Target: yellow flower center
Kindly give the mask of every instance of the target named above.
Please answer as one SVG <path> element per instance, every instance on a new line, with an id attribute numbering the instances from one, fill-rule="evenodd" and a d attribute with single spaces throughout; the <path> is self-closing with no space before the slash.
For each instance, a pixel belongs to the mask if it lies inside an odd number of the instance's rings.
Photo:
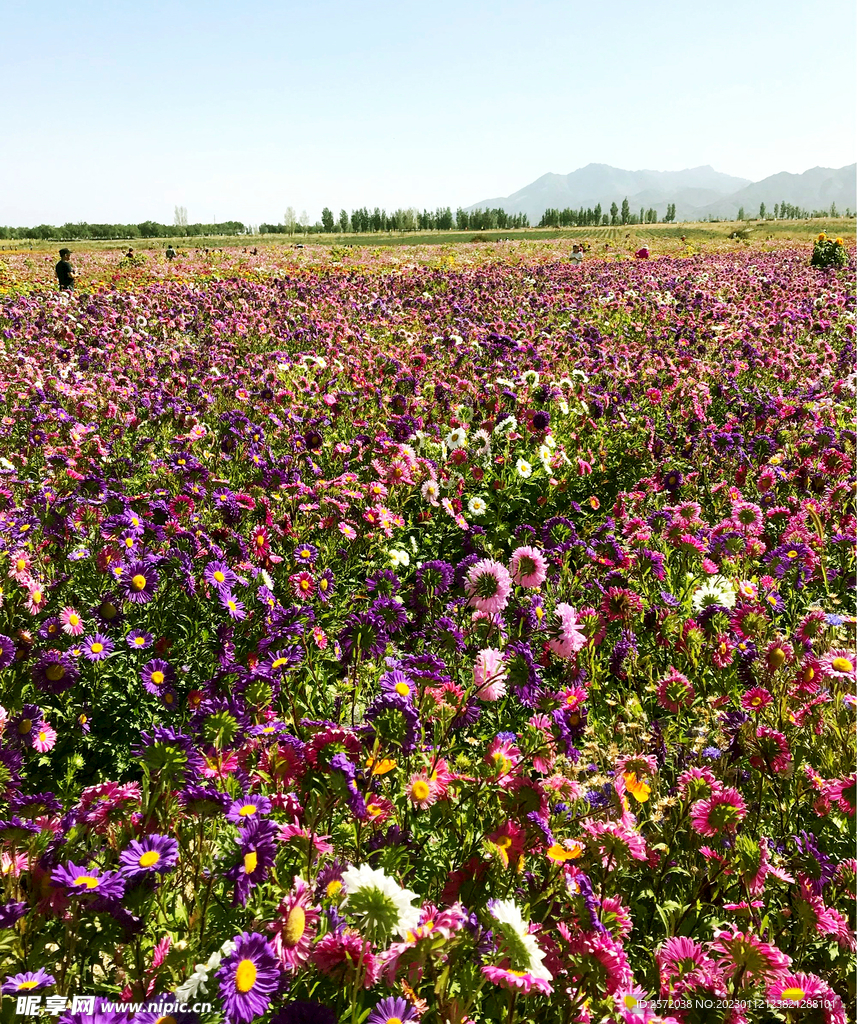
<path id="1" fill-rule="evenodd" d="M 797 1002 L 803 1000 L 805 997 L 805 990 L 796 986 L 787 988 L 782 991 L 782 998 L 788 1000 Z"/>
<path id="2" fill-rule="evenodd" d="M 771 653 L 769 661 L 772 667 L 776 669 L 782 666 L 786 658 L 785 652 L 780 648 L 775 648 Z"/>
<path id="3" fill-rule="evenodd" d="M 300 554 L 302 558 L 307 558 L 311 555 L 310 554 L 309 550 L 305 548 L 301 550 Z"/>
<path id="4" fill-rule="evenodd" d="M 422 801 L 427 799 L 430 794 L 430 788 L 428 784 L 425 780 L 419 779 L 414 782 L 412 788 L 413 797 L 417 800 Z"/>
<path id="5" fill-rule="evenodd" d="M 280 657 L 282 658 L 276 658 L 271 667 L 275 669 L 281 667 L 287 663 L 288 659 Z"/>
<path id="6" fill-rule="evenodd" d="M 85 875 L 82 875 L 75 878 L 73 884 L 76 886 L 82 885 L 89 890 L 99 886 L 99 881 L 97 877 Z"/>
<path id="7" fill-rule="evenodd" d="M 28 980 L 17 984 L 17 991 L 29 990 L 35 987 L 40 983 L 36 980 Z"/>
<path id="8" fill-rule="evenodd" d="M 125 540 L 126 547 L 131 548 L 134 546 L 134 539 L 131 537 L 127 537 Z"/>
<path id="9" fill-rule="evenodd" d="M 41 742 L 45 742 L 47 739 L 47 734 L 44 730 L 40 730 L 38 734 L 38 740 Z"/>
<path id="10" fill-rule="evenodd" d="M 256 538 L 256 542 L 257 546 L 263 546 L 265 542 L 265 538 L 264 535 L 259 534 Z"/>
<path id="11" fill-rule="evenodd" d="M 72 613 L 68 618 L 69 625 L 74 626 L 78 625 L 81 621 L 77 614 Z"/>
<path id="12" fill-rule="evenodd" d="M 18 733 L 21 735 L 25 735 L 31 731 L 32 727 L 32 719 L 26 718 L 22 719 L 18 726 Z"/>
<path id="13" fill-rule="evenodd" d="M 61 680 L 65 674 L 65 668 L 60 663 L 53 663 L 47 668 L 45 673 L 48 679 L 55 682 Z"/>
<path id="14" fill-rule="evenodd" d="M 832 662 L 832 666 L 835 671 L 845 673 L 849 673 L 853 671 L 853 664 L 848 658 L 841 656 L 833 659 Z"/>
<path id="15" fill-rule="evenodd" d="M 160 861 L 161 857 L 159 852 L 155 850 L 150 850 L 143 853 L 139 858 L 138 862 L 140 866 L 145 868 L 152 867 Z"/>
<path id="16" fill-rule="evenodd" d="M 221 570 L 216 570 L 213 574 L 215 581 L 222 584 L 225 580 L 225 575 Z"/>
<path id="17" fill-rule="evenodd" d="M 92 643 L 90 648 L 92 653 L 101 653 L 104 649 L 104 645 L 99 642 Z"/>
<path id="18" fill-rule="evenodd" d="M 26 560 L 22 559 L 18 559 L 16 563 L 16 571 L 21 572 L 25 570 L 27 566 Z"/>
<path id="19" fill-rule="evenodd" d="M 399 682 L 394 686 L 396 693 L 402 696 L 408 696 L 410 692 L 410 688 L 406 683 Z"/>
<path id="20" fill-rule="evenodd" d="M 310 585 L 308 580 L 304 579 L 300 581 L 300 588 L 304 591 L 308 591 Z"/>
<path id="21" fill-rule="evenodd" d="M 246 816 L 250 816 L 256 813 L 257 809 L 256 805 L 248 803 L 242 806 L 239 811 L 239 816 L 245 817 Z"/>
<path id="22" fill-rule="evenodd" d="M 34 604 L 38 604 L 41 603 L 43 595 L 41 591 L 34 591 L 31 595 L 31 599 Z"/>
<path id="23" fill-rule="evenodd" d="M 106 603 L 101 607 L 101 612 L 104 618 L 108 619 L 112 619 L 118 614 L 116 607 L 110 603 Z M 145 587 L 145 580 L 143 585 Z"/>
<path id="24" fill-rule="evenodd" d="M 338 879 L 334 879 L 329 882 L 326 887 L 326 896 L 332 899 L 339 895 L 342 888 L 342 882 Z"/>
<path id="25" fill-rule="evenodd" d="M 172 1015 L 167 1015 L 158 1018 L 154 1024 L 177 1024 L 176 1020 Z"/>
<path id="26" fill-rule="evenodd" d="M 289 947 L 293 947 L 298 944 L 305 932 L 306 928 L 306 914 L 304 908 L 300 906 L 294 906 L 290 912 L 283 927 L 282 934 L 284 944 Z"/>
<path id="27" fill-rule="evenodd" d="M 145 642 L 145 638 L 139 636 L 134 638 L 134 645 L 139 647 L 143 646 Z"/>
<path id="28" fill-rule="evenodd" d="M 153 684 L 158 686 L 162 685 L 165 680 L 165 675 L 161 670 L 156 670 L 151 673 L 151 680 Z"/>
<path id="29" fill-rule="evenodd" d="M 146 578 L 141 574 L 137 574 L 132 577 L 131 582 L 133 588 L 138 591 L 143 590 L 146 586 Z"/>
<path id="30" fill-rule="evenodd" d="M 244 855 L 244 869 L 246 874 L 252 874 L 256 869 L 258 865 L 258 855 L 256 851 L 250 851 Z"/>
<path id="31" fill-rule="evenodd" d="M 236 988 L 239 992 L 244 993 L 248 992 L 254 987 L 257 977 L 257 970 L 255 965 L 251 959 L 244 959 L 240 961 L 236 970 L 235 981 Z"/>

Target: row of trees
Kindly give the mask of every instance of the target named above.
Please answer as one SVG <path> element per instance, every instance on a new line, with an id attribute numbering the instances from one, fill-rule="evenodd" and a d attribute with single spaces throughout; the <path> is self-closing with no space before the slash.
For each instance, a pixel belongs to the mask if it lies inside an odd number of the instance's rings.
<path id="1" fill-rule="evenodd" d="M 262 223 L 259 227 L 260 233 L 284 234 L 288 235 L 321 233 L 360 233 L 434 231 L 508 229 L 530 227 L 526 214 L 507 214 L 502 208 L 467 211 L 459 207 L 453 215 L 451 207 L 440 207 L 435 210 L 399 209 L 389 212 L 376 206 L 373 211 L 366 207 L 353 210 L 350 215 L 343 208 L 337 218 L 328 206 L 323 209 L 320 221 L 310 225 L 304 211 L 298 219 L 293 208 L 289 207 L 281 224 Z"/>
<path id="2" fill-rule="evenodd" d="M 174 225 L 167 225 L 152 221 L 146 221 L 138 224 L 90 224 L 85 222 L 69 223 L 59 226 L 44 224 L 31 227 L 0 227 L 0 240 L 11 240 L 32 239 L 48 241 L 65 241 L 152 238 L 193 237 L 220 235 L 240 235 L 250 233 L 243 223 L 234 221 L 206 224 L 201 223 L 184 225 L 181 229 Z"/>
<path id="3" fill-rule="evenodd" d="M 810 210 L 794 205 L 783 202 L 774 205 L 773 214 L 768 211 L 766 204 L 762 202 L 759 209 L 758 220 L 782 219 L 791 220 L 829 217 L 834 218 L 839 216 L 835 202 L 826 210 Z M 742 221 L 748 219 L 745 215 L 745 210 L 743 206 L 738 211 L 737 219 Z M 846 209 L 844 216 L 849 218 L 853 215 L 851 209 Z"/>
<path id="4" fill-rule="evenodd" d="M 538 227 L 599 226 L 658 223 L 658 212 L 653 208 L 641 208 L 639 214 L 631 212 L 628 197 L 623 200 L 621 208 L 613 201 L 609 213 L 603 213 L 600 202 L 593 208 L 575 210 L 571 208 L 560 209 L 548 208 L 542 217 Z M 676 211 L 675 204 L 668 204 L 666 214 L 662 219 L 666 224 L 675 221 Z"/>

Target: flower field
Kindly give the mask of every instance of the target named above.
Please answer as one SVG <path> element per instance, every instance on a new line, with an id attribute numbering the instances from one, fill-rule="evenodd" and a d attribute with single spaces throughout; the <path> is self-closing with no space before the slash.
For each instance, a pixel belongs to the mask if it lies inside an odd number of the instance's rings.
<path id="1" fill-rule="evenodd" d="M 338 1024 L 845 1022 L 854 998 L 854 704 L 854 267 L 816 269 L 806 248 L 567 262 L 567 243 L 515 243 L 404 250 L 282 249 L 189 254 L 171 266 L 151 258 L 120 267 L 107 252 L 76 253 L 77 293 L 48 290 L 44 257 L 5 256 L 0 269 L 0 578 L 0 845 L 3 1020 L 39 1012 L 65 1024 Z"/>

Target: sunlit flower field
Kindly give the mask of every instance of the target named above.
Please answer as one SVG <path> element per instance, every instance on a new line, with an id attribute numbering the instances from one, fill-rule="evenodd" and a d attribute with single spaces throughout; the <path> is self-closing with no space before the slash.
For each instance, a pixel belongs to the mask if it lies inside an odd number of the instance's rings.
<path id="1" fill-rule="evenodd" d="M 574 266 L 564 242 L 407 249 L 239 249 L 117 263 L 116 254 L 75 252 L 76 292 L 51 291 L 44 257 L 4 256 L 0 278 L 0 578 L 0 874 L 0 958 L 4 1019 L 40 1012 L 63 1024 L 360 1024 L 845 1022 L 854 997 L 854 703 L 854 254 L 843 269 L 812 268 L 807 247 L 630 259 L 598 251 Z"/>

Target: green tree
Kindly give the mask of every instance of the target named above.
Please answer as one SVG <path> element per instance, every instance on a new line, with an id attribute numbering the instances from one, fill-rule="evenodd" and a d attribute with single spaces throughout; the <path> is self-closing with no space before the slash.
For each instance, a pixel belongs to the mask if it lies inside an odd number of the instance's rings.
<path id="1" fill-rule="evenodd" d="M 630 208 L 627 196 L 623 201 L 621 209 L 621 223 L 626 226 L 630 220 Z"/>
<path id="2" fill-rule="evenodd" d="M 321 221 L 324 232 L 329 233 L 333 231 L 334 227 L 334 218 L 330 209 L 324 206 L 321 216 Z"/>
<path id="3" fill-rule="evenodd" d="M 597 225 L 601 223 L 602 217 L 602 208 L 599 202 L 594 209 L 594 219 L 593 223 Z"/>
<path id="4" fill-rule="evenodd" d="M 738 221 L 745 221 L 745 215 L 744 206 L 740 206 L 738 211 L 737 218 Z"/>
<path id="5" fill-rule="evenodd" d="M 611 204 L 610 213 L 611 219 L 610 224 L 616 226 L 619 222 L 618 215 L 619 209 L 615 201 Z"/>
<path id="6" fill-rule="evenodd" d="M 339 233 L 347 233 L 349 229 L 349 217 L 347 212 L 345 209 L 341 209 L 339 216 L 338 223 Z"/>
<path id="7" fill-rule="evenodd" d="M 759 219 L 764 221 L 766 214 L 766 204 L 763 202 L 761 202 L 759 210 Z"/>

